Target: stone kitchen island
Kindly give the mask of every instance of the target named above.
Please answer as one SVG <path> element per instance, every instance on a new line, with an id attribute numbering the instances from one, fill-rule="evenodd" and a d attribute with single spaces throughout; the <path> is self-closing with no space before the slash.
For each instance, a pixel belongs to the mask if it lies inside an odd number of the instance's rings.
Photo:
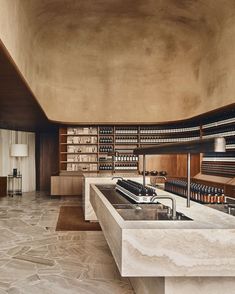
<path id="1" fill-rule="evenodd" d="M 191 201 L 191 208 L 186 208 L 186 199 L 169 193 L 162 190 L 157 189 L 157 194 L 163 196 L 170 195 L 175 197 L 177 205 L 177 210 L 193 220 L 181 221 L 166 220 L 162 221 L 150 220 L 124 220 L 107 198 L 100 190 L 99 186 L 92 184 L 90 194 L 90 201 L 99 221 L 106 239 L 108 243 L 120 272 L 122 276 L 129 277 L 134 289 L 136 293 L 177 294 L 196 293 L 205 294 L 231 294 L 235 292 L 235 217 Z M 169 206 L 169 200 L 160 199 L 159 202 Z"/>

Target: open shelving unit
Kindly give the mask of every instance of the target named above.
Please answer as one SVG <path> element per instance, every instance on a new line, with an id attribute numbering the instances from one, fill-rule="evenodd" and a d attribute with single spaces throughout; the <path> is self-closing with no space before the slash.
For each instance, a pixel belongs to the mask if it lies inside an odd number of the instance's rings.
<path id="1" fill-rule="evenodd" d="M 190 141 L 196 138 L 200 137 L 200 127 L 194 125 L 190 125 L 186 127 L 182 125 L 173 125 L 170 127 L 155 125 L 126 125 L 96 126 L 72 126 L 60 128 L 60 171 L 67 172 L 129 172 L 139 173 L 139 160 L 138 156 L 134 155 L 133 151 L 136 147 L 140 147 L 156 145 L 163 143 L 180 142 Z"/>
<path id="2" fill-rule="evenodd" d="M 98 170 L 98 131 L 97 127 L 92 126 L 80 127 L 68 127 L 60 128 L 60 145 L 60 171 L 77 172 L 94 172 Z"/>
<path id="3" fill-rule="evenodd" d="M 126 124 L 94 125 L 78 125 L 74 126 L 66 125 L 60 127 L 59 146 L 59 153 L 60 175 L 75 176 L 90 172 L 109 173 L 138 173 L 143 170 L 141 156 L 133 157 L 133 150 L 137 147 L 144 147 L 157 146 L 161 144 L 184 143 L 200 139 L 209 139 L 214 137 L 223 136 L 226 140 L 226 154 L 217 154 L 213 152 L 206 152 L 203 154 L 192 154 L 191 159 L 191 172 L 194 182 L 208 184 L 214 187 L 223 188 L 228 196 L 235 197 L 235 104 L 183 121 L 153 124 L 134 124 L 130 125 Z M 149 155 L 146 164 L 148 170 L 166 170 L 170 178 L 185 177 L 186 171 L 185 167 L 187 158 L 184 154 L 176 154 L 164 155 L 153 156 Z"/>
<path id="4" fill-rule="evenodd" d="M 60 128 L 60 171 L 69 172 L 77 172 L 81 173 L 88 172 L 133 172 L 138 173 L 141 168 L 139 164 L 139 158 L 133 156 L 133 150 L 137 147 L 141 147 L 156 146 L 160 144 L 166 144 L 188 142 L 200 139 L 207 139 L 220 136 L 226 137 L 226 154 L 218 154 L 206 152 L 202 157 L 198 156 L 195 160 L 199 167 L 201 161 L 201 171 L 203 175 L 219 176 L 233 178 L 235 174 L 235 106 L 229 108 L 211 112 L 186 121 L 154 124 L 124 125 L 101 125 L 79 126 L 65 126 Z"/>

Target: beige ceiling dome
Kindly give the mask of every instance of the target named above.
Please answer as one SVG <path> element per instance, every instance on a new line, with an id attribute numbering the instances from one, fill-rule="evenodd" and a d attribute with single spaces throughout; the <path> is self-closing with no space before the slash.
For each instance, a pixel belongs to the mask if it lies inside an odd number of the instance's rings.
<path id="1" fill-rule="evenodd" d="M 49 119 L 56 121 L 81 123 L 156 122 L 184 119 L 234 102 L 235 38 L 235 5 L 233 0 L 216 1 L 212 0 L 184 1 L 169 0 L 159 1 L 147 0 L 143 1 L 131 0 L 56 0 L 21 1 L 17 0 L 0 0 L 0 37 L 20 70 Z"/>

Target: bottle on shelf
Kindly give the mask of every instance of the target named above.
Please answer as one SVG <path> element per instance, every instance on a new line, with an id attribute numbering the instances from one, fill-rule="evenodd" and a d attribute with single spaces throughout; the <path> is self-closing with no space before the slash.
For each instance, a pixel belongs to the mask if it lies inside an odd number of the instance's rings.
<path id="1" fill-rule="evenodd" d="M 99 143 L 106 143 L 104 144 L 108 143 L 112 143 L 113 141 L 112 137 L 100 137 L 99 139 Z"/>
<path id="2" fill-rule="evenodd" d="M 123 163 L 116 163 L 115 166 L 115 170 L 137 170 L 138 168 L 138 167 L 137 163 L 127 163 L 129 164 Z"/>
<path id="3" fill-rule="evenodd" d="M 106 134 L 104 135 L 108 134 L 112 134 L 113 132 L 113 128 L 111 127 L 100 127 L 99 132 L 101 134 Z"/>
<path id="4" fill-rule="evenodd" d="M 116 141 L 114 142 L 119 143 L 126 143 L 124 144 L 128 143 L 130 144 L 137 143 L 138 143 L 138 141 L 137 137 L 129 136 L 131 137 L 127 136 L 129 137 L 125 136 L 125 137 L 118 136 L 117 138 L 116 136 Z"/>
<path id="5" fill-rule="evenodd" d="M 112 170 L 113 168 L 112 164 L 100 164 L 99 166 L 99 170 Z"/>
<path id="6" fill-rule="evenodd" d="M 115 133 L 118 134 L 136 134 L 138 133 L 138 129 L 137 128 L 129 127 L 118 127 L 117 129 L 116 127 Z"/>
<path id="7" fill-rule="evenodd" d="M 115 161 L 122 161 L 127 162 L 138 161 L 138 156 L 136 155 L 130 154 L 132 155 L 124 155 L 116 154 L 115 159 Z"/>
<path id="8" fill-rule="evenodd" d="M 100 154 L 101 153 L 105 153 L 112 152 L 113 151 L 113 147 L 112 146 L 108 146 L 104 145 L 105 146 L 100 146 L 99 149 Z"/>
<path id="9" fill-rule="evenodd" d="M 222 189 L 215 187 L 197 183 L 191 183 L 190 188 L 190 198 L 195 201 L 205 204 L 209 204 L 224 203 L 225 199 L 223 189 Z M 186 180 L 176 179 L 168 179 L 165 184 L 165 190 L 181 196 L 186 197 L 187 195 L 187 182 Z"/>

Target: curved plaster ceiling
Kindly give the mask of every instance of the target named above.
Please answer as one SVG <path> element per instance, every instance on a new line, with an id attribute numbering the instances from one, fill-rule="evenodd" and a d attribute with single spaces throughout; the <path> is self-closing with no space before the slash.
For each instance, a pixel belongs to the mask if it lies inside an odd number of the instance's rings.
<path id="1" fill-rule="evenodd" d="M 14 35 L 18 35 L 18 41 L 13 41 L 6 33 L 2 35 L 6 45 L 15 60 L 49 119 L 69 123 L 152 122 L 169 121 L 188 118 L 234 102 L 234 87 L 233 82 L 235 59 L 232 53 L 235 45 L 235 22 L 234 17 L 235 5 L 233 0 L 157 0 L 76 0 L 63 0 L 23 1 L 14 0 L 15 10 L 15 24 L 20 22 L 17 31 L 12 24 L 8 29 L 15 30 Z M 8 11 L 13 8 L 6 0 L 0 0 Z"/>

